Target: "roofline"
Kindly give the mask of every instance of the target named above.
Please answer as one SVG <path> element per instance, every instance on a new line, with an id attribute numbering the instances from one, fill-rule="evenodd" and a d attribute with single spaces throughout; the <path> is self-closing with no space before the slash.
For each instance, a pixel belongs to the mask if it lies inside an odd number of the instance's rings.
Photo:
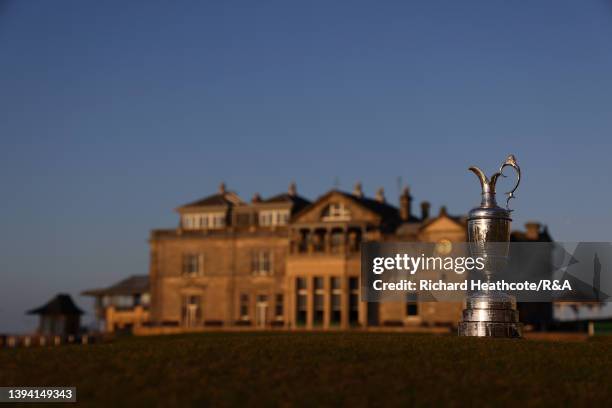
<path id="1" fill-rule="evenodd" d="M 351 200 L 363 208 L 367 211 L 375 215 L 376 217 L 381 218 L 381 215 L 372 210 L 366 206 L 359 202 L 360 197 L 358 197 L 350 193 L 337 189 L 332 189 L 324 194 L 318 197 L 315 201 L 311 202 L 301 210 L 294 214 L 292 220 L 296 219 L 309 210 L 321 201 L 335 193 L 339 194 L 346 198 Z M 397 210 L 397 207 L 385 202 L 379 203 L 388 206 Z M 375 199 L 368 197 L 363 196 L 361 198 L 369 200 L 376 201 Z"/>
<path id="2" fill-rule="evenodd" d="M 231 204 L 227 204 L 213 205 L 201 205 L 203 206 L 189 205 L 189 204 L 175 208 L 174 211 L 180 214 L 193 212 L 194 213 L 202 212 L 204 209 L 208 212 L 215 212 L 215 210 L 219 211 L 227 211 Z"/>
<path id="3" fill-rule="evenodd" d="M 212 194 L 176 207 L 174 211 L 179 211 L 180 209 L 191 208 L 196 208 L 219 207 L 229 207 L 230 205 L 237 206 L 246 204 L 244 200 L 234 191 L 225 191 L 227 192 Z M 219 195 L 223 195 L 223 200 L 230 201 L 223 204 L 205 205 L 195 205 L 199 202 L 204 200 Z M 233 197 L 235 200 L 228 199 L 227 196 Z"/>
<path id="4" fill-rule="evenodd" d="M 146 277 L 148 283 L 150 284 L 149 274 L 142 274 L 140 275 L 131 275 L 105 288 L 89 289 L 81 292 L 80 294 L 83 296 L 90 296 L 94 297 L 104 295 L 107 293 L 112 291 L 114 287 L 118 285 L 123 282 L 136 278 L 141 279 L 145 279 Z M 147 292 L 150 292 L 150 288 L 151 287 L 147 288 Z M 136 293 L 145 293 L 143 292 L 133 292 Z"/>

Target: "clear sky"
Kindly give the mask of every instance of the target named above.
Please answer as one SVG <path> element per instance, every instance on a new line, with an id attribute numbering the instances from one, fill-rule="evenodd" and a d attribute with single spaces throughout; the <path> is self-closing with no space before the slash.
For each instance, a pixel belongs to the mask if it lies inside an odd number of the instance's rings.
<path id="1" fill-rule="evenodd" d="M 91 300 L 77 296 L 82 289 L 107 285 L 133 274 L 147 274 L 149 229 L 176 226 L 175 206 L 215 192 L 221 179 L 248 201 L 255 191 L 265 196 L 285 191 L 291 179 L 297 182 L 299 193 L 313 199 L 338 183 L 346 191 L 359 179 L 370 196 L 382 185 L 389 201 L 397 202 L 397 176 L 410 186 L 416 201 L 430 200 L 435 213 L 444 203 L 452 214 L 465 213 L 480 200 L 477 179 L 465 169 L 473 163 L 490 172 L 510 153 L 515 153 L 525 176 L 514 203 L 516 228 L 532 218 L 548 224 L 553 238 L 563 241 L 612 241 L 611 137 L 612 133 L 612 2 L 600 0 L 502 1 L 242 1 L 56 1 L 0 1 L 0 332 L 33 330 L 35 322 L 23 312 L 44 302 L 59 291 L 73 294 L 78 304 L 91 311 Z"/>

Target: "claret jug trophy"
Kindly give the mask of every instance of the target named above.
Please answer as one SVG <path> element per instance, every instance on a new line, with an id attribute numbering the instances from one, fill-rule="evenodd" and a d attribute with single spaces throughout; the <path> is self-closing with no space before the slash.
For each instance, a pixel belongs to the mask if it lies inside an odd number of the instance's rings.
<path id="1" fill-rule="evenodd" d="M 482 190 L 482 200 L 480 206 L 473 209 L 469 212 L 467 228 L 469 248 L 472 257 L 482 257 L 484 261 L 484 277 L 487 282 L 491 282 L 494 278 L 507 264 L 509 249 L 511 218 L 511 210 L 507 207 L 520 182 L 521 172 L 514 155 L 509 155 L 498 171 L 489 178 L 477 167 L 473 166 L 469 168 L 479 179 Z M 486 290 L 468 294 L 466 301 L 466 307 L 463 311 L 462 319 L 458 327 L 458 335 L 463 336 L 522 338 L 522 325 L 519 320 L 515 297 L 500 291 Z M 496 190 L 496 183 L 500 177 L 507 177 L 502 173 L 507 166 L 515 170 L 517 176 L 517 180 L 512 190 L 507 193 L 506 208 L 499 207 L 495 199 Z"/>

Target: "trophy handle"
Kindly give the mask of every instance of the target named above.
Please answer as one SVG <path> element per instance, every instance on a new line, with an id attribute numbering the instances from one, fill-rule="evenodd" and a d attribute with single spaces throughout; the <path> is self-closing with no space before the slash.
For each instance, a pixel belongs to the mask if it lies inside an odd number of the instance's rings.
<path id="1" fill-rule="evenodd" d="M 510 167 L 514 169 L 517 175 L 516 183 L 513 188 L 509 191 L 505 193 L 507 197 L 506 205 L 506 209 L 510 211 L 509 204 L 510 200 L 515 197 L 514 193 L 518 187 L 520 183 L 521 175 L 521 171 L 516 160 L 515 156 L 511 154 L 507 157 L 505 161 L 501 166 L 498 174 L 504 177 L 508 177 L 502 173 L 505 167 Z"/>

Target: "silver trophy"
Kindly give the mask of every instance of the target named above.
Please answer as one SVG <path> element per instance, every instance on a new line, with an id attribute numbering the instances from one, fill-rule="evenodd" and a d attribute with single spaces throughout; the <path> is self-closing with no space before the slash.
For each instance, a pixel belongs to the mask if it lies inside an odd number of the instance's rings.
<path id="1" fill-rule="evenodd" d="M 504 268 L 508 261 L 511 219 L 508 204 L 520 182 L 521 172 L 514 156 L 510 154 L 496 173 L 489 178 L 477 167 L 472 166 L 468 169 L 476 174 L 480 181 L 482 190 L 482 201 L 480 206 L 473 209 L 469 212 L 467 229 L 469 246 L 471 254 L 474 258 L 481 257 L 485 260 L 484 274 L 487 282 L 491 282 L 493 276 Z M 522 325 L 519 320 L 515 297 L 499 291 L 481 291 L 470 294 L 467 298 L 462 320 L 459 324 L 458 331 L 459 336 L 495 337 L 518 338 L 522 337 Z M 512 190 L 507 192 L 506 209 L 498 206 L 495 197 L 496 183 L 500 177 L 507 177 L 502 173 L 507 166 L 513 168 L 517 174 L 517 180 Z"/>

